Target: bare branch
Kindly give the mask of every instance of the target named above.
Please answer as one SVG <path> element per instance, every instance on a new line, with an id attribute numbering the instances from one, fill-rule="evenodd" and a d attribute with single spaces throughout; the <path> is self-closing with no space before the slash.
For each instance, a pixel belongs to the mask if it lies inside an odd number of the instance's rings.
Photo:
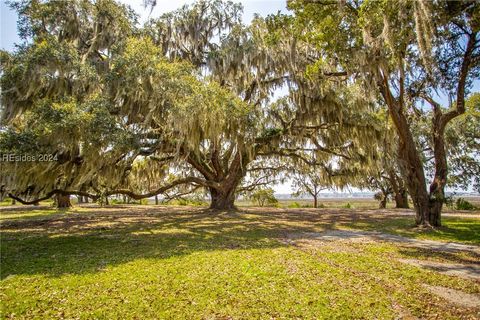
<path id="1" fill-rule="evenodd" d="M 185 184 L 195 183 L 206 187 L 219 188 L 218 184 L 213 182 L 204 180 L 196 177 L 189 177 L 185 178 L 179 179 L 172 182 L 153 191 L 148 192 L 143 194 L 137 194 L 130 190 L 126 189 L 122 189 L 112 190 L 105 193 L 106 196 L 117 194 L 122 194 L 127 195 L 133 199 L 137 200 L 154 196 L 163 193 L 168 190 L 178 185 Z"/>
<path id="2" fill-rule="evenodd" d="M 94 201 L 100 197 L 97 195 L 91 194 L 87 192 L 79 191 L 76 190 L 72 191 L 58 189 L 54 189 L 46 194 L 45 196 L 28 201 L 21 198 L 11 193 L 8 193 L 8 196 L 13 199 L 25 205 L 35 205 L 42 201 L 50 199 L 52 197 L 57 194 L 64 195 L 78 195 L 88 197 L 94 200 Z"/>

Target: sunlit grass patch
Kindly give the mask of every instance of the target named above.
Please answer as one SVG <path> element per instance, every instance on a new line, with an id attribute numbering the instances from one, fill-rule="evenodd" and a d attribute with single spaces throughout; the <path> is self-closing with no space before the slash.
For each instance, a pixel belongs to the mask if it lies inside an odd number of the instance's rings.
<path id="1" fill-rule="evenodd" d="M 315 319 L 329 318 L 348 319 L 390 319 L 398 316 L 398 308 L 416 317 L 427 318 L 439 313 L 446 319 L 472 315 L 472 310 L 453 308 L 443 300 L 432 297 L 423 284 L 437 285 L 473 293 L 480 293 L 479 283 L 445 275 L 401 263 L 396 260 L 414 255 L 430 258 L 415 248 L 404 249 L 392 243 L 335 241 L 316 243 L 306 241 L 288 245 L 283 240 L 289 233 L 318 232 L 333 225 L 331 219 L 349 220 L 350 215 L 338 216 L 312 212 L 302 213 L 279 211 L 217 214 L 207 211 L 166 211 L 162 209 L 110 211 L 99 208 L 92 211 L 60 215 L 48 213 L 42 221 L 30 216 L 19 219 L 2 232 L 1 290 L 2 318 L 30 319 L 35 318 L 113 318 L 132 319 L 140 316 L 144 319 L 201 319 L 230 318 L 235 319 L 292 318 Z M 467 259 L 460 255 L 450 258 Z"/>
<path id="2" fill-rule="evenodd" d="M 6 220 L 20 219 L 31 218 L 41 217 L 48 216 L 53 214 L 57 215 L 61 215 L 65 213 L 67 211 L 60 211 L 56 209 L 52 208 L 52 209 L 27 210 L 25 211 L 6 211 L 0 212 L 0 221 L 2 222 Z"/>

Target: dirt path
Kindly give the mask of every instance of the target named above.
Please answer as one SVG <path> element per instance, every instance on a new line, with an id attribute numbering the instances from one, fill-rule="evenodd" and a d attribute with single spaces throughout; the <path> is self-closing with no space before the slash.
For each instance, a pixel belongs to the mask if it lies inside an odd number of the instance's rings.
<path id="1" fill-rule="evenodd" d="M 431 261 L 427 261 L 415 259 L 399 259 L 400 262 L 407 264 L 430 269 L 437 271 L 437 272 L 449 275 L 458 276 L 463 278 L 480 280 L 480 265 L 470 265 L 454 263 L 444 263 Z"/>
<path id="2" fill-rule="evenodd" d="M 457 252 L 468 251 L 480 255 L 480 246 L 469 245 L 451 242 L 445 242 L 430 240 L 424 240 L 409 238 L 397 235 L 371 231 L 349 230 L 328 230 L 320 233 L 305 233 L 289 234 L 287 238 L 291 240 L 302 239 L 314 239 L 326 241 L 344 240 L 357 241 L 375 241 L 382 240 L 401 244 L 407 246 L 429 250 L 453 252 Z"/>
<path id="3" fill-rule="evenodd" d="M 365 243 L 365 242 L 388 241 L 402 246 L 438 252 L 446 252 L 459 253 L 466 252 L 480 257 L 480 248 L 479 246 L 448 242 L 443 242 L 431 240 L 426 240 L 414 239 L 401 236 L 378 232 L 374 232 L 354 230 L 328 230 L 320 233 L 313 232 L 288 234 L 287 238 L 283 239 L 283 243 L 295 245 L 301 244 L 307 241 L 315 246 L 316 241 L 318 246 L 323 242 L 344 241 Z M 450 263 L 412 259 L 399 259 L 399 262 L 417 266 L 418 267 L 430 269 L 440 273 L 480 281 L 480 263 L 476 264 L 472 263 Z"/>
<path id="4" fill-rule="evenodd" d="M 440 286 L 432 286 L 424 284 L 423 286 L 429 290 L 434 294 L 453 303 L 453 304 L 469 308 L 480 308 L 480 297 L 477 295 L 464 293 L 464 292 Z"/>
<path id="5" fill-rule="evenodd" d="M 353 230 L 328 230 L 324 232 L 291 233 L 281 242 L 301 247 L 305 245 L 310 246 L 321 246 L 326 243 L 343 242 L 358 242 L 362 243 L 371 242 L 386 241 L 394 243 L 400 246 L 409 247 L 440 252 L 451 252 L 458 253 L 465 252 L 472 253 L 480 256 L 480 247 L 478 246 L 455 243 L 450 242 L 448 243 L 438 241 L 413 239 L 395 235 L 377 232 L 373 232 Z M 430 270 L 451 276 L 456 276 L 476 281 L 480 281 L 480 264 L 466 263 L 446 263 L 442 262 L 413 259 L 398 259 L 399 262 Z M 480 308 L 480 295 L 476 294 L 471 294 L 445 287 L 437 286 L 424 285 L 431 293 L 443 299 L 456 306 L 467 308 Z M 349 250 L 343 247 L 343 251 Z"/>

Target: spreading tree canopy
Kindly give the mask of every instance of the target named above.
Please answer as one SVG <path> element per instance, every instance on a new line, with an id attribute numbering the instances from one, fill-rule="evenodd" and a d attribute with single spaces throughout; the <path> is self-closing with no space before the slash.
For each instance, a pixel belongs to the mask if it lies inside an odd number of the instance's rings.
<path id="1" fill-rule="evenodd" d="M 371 98 L 377 101 L 379 96 L 388 109 L 399 138 L 398 160 L 415 207 L 417 224 L 439 226 L 441 222 L 441 211 L 445 198 L 448 170 L 445 131 L 452 120 L 465 112 L 465 100 L 474 79 L 478 79 L 480 67 L 480 5 L 478 1 L 358 1 L 354 0 L 320 1 L 293 0 L 288 2 L 295 16 L 291 17 L 278 16 L 272 19 L 273 29 L 285 29 L 285 25 L 292 30 L 299 41 L 314 45 L 318 56 L 310 68 L 320 76 L 337 74 L 342 77 L 346 74 L 349 79 L 367 89 Z M 432 151 L 434 166 L 431 182 L 428 189 L 424 163 L 412 128 L 414 122 L 425 117 L 424 109 L 430 109 L 433 116 L 428 135 L 432 142 Z M 441 105 L 437 100 L 440 93 L 456 103 Z"/>
<path id="2" fill-rule="evenodd" d="M 240 23 L 241 5 L 221 1 L 200 1 L 152 20 L 140 28 L 137 24 L 137 16 L 127 7 L 112 0 L 77 1 L 24 1 L 12 3 L 20 15 L 19 33 L 25 40 L 14 53 L 2 52 L 2 127 L 0 145 L 2 154 L 49 154 L 53 161 L 2 162 L 1 189 L 24 203 L 34 203 L 49 196 L 74 194 L 96 198 L 120 193 L 136 199 L 153 196 L 177 187 L 192 191 L 201 186 L 210 193 L 212 208 L 232 208 L 236 193 L 268 179 L 270 175 L 258 173 L 277 169 L 271 165 L 280 156 L 308 163 L 334 161 L 339 170 L 346 161 L 369 162 L 375 149 L 361 142 L 378 138 L 376 125 L 370 111 L 377 107 L 363 96 L 364 88 L 345 79 L 334 81 L 321 81 L 308 70 L 309 65 L 320 57 L 315 47 L 289 36 L 291 29 L 268 34 L 268 24 L 258 17 L 248 27 Z M 281 99 L 272 99 L 280 87 L 289 93 Z"/>

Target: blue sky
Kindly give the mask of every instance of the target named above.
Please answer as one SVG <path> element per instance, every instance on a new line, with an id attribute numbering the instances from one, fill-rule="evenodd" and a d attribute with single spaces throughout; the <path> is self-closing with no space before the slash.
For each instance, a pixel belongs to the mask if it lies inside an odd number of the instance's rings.
<path id="1" fill-rule="evenodd" d="M 17 20 L 17 16 L 15 12 L 11 11 L 6 4 L 4 0 L 0 0 L 0 39 L 1 49 L 12 51 L 14 43 L 19 41 L 16 25 Z"/>
<path id="2" fill-rule="evenodd" d="M 286 12 L 286 0 L 243 0 L 237 1 L 233 1 L 242 3 L 244 10 L 243 19 L 245 23 L 250 22 L 255 12 L 263 16 L 273 13 L 275 13 L 280 10 Z M 192 0 L 175 0 L 171 1 L 165 0 L 157 0 L 157 5 L 154 9 L 151 15 L 152 17 L 156 17 L 163 13 L 174 10 L 186 4 L 190 4 L 196 1 Z M 121 2 L 130 5 L 138 13 L 139 13 L 143 22 L 147 19 L 151 9 L 144 9 L 142 5 L 143 0 L 118 0 Z"/>
<path id="3" fill-rule="evenodd" d="M 17 19 L 17 14 L 8 7 L 5 0 L 0 0 L 1 19 L 0 26 L 0 37 L 1 49 L 10 51 L 14 49 L 14 43 L 19 43 L 19 38 L 17 34 L 17 29 L 16 25 Z M 244 11 L 243 19 L 246 24 L 252 20 L 254 13 L 257 13 L 263 16 L 280 11 L 286 12 L 286 1 L 282 0 L 245 0 L 241 1 L 237 1 L 243 3 Z M 157 0 L 157 5 L 152 12 L 150 17 L 156 17 L 162 14 L 176 9 L 186 4 L 194 2 L 194 0 Z M 143 0 L 120 0 L 120 2 L 130 5 L 140 16 L 140 22 L 145 22 L 148 18 L 150 14 L 150 9 L 143 8 Z"/>

